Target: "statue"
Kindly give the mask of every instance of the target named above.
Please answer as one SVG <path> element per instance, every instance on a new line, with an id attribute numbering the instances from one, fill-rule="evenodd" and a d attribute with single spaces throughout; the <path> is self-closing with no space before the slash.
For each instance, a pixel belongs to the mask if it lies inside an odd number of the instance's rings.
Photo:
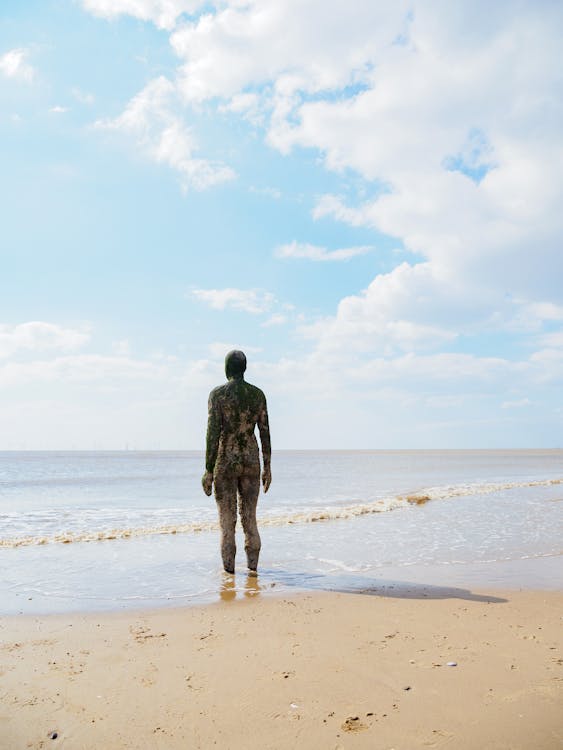
<path id="1" fill-rule="evenodd" d="M 254 433 L 257 425 L 259 431 L 263 460 L 262 485 L 266 493 L 271 483 L 271 450 L 267 408 L 265 396 L 260 389 L 244 380 L 247 361 L 243 352 L 235 350 L 227 354 L 225 360 L 226 383 L 212 390 L 208 402 L 208 419 L 206 449 L 206 471 L 202 478 L 202 486 L 206 495 L 211 496 L 213 485 L 218 509 L 221 532 L 221 551 L 224 570 L 228 573 L 234 573 L 236 549 L 235 530 L 237 515 L 237 492 L 240 516 L 245 537 L 245 547 L 248 568 L 251 573 L 256 574 L 261 543 L 256 520 L 256 509 L 260 487 L 260 461 L 257 441 Z"/>

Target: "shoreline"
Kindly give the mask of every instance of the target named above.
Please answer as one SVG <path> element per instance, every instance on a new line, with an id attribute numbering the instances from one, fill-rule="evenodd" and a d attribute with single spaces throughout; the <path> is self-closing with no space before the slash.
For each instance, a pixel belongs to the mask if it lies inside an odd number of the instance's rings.
<path id="1" fill-rule="evenodd" d="M 249 579 L 245 567 L 238 566 L 234 577 L 225 576 L 218 563 L 214 572 L 208 574 L 207 588 L 196 593 L 147 599 L 142 597 L 109 599 L 77 596 L 69 598 L 33 592 L 33 596 L 13 594 L 8 598 L 6 592 L 0 617 L 35 617 L 76 616 L 92 614 L 130 613 L 212 606 L 223 598 L 225 580 L 228 581 L 230 599 L 245 597 L 247 584 L 264 598 L 291 597 L 309 593 L 362 593 L 369 590 L 375 596 L 388 596 L 394 588 L 398 596 L 421 589 L 427 589 L 434 592 L 462 589 L 490 590 L 507 592 L 530 591 L 563 593 L 563 567 L 561 554 L 551 554 L 539 557 L 505 560 L 423 565 L 383 566 L 365 575 L 343 569 L 335 569 L 327 573 L 311 573 L 280 568 L 261 568 L 258 577 Z"/>
<path id="2" fill-rule="evenodd" d="M 417 585 L 350 593 L 320 591 L 282 592 L 280 596 L 262 596 L 258 584 L 240 597 L 227 584 L 221 601 L 209 605 L 99 613 L 0 617 L 2 686 L 0 736 L 5 748 L 161 748 L 165 750 L 218 747 L 237 750 L 258 744 L 262 748 L 375 748 L 402 750 L 425 747 L 555 749 L 563 739 L 563 661 L 561 647 L 563 591 L 467 589 Z"/>

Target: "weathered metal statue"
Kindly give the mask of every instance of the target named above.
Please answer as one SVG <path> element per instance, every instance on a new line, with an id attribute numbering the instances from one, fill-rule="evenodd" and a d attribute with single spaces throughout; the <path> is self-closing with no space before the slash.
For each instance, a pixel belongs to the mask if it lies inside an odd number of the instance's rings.
<path id="1" fill-rule="evenodd" d="M 221 530 L 221 551 L 224 570 L 229 573 L 234 573 L 236 549 L 235 538 L 235 529 L 237 517 L 237 492 L 241 520 L 245 536 L 245 547 L 248 569 L 254 573 L 257 569 L 261 542 L 256 521 L 256 509 L 260 487 L 260 463 L 258 446 L 254 428 L 258 426 L 262 449 L 263 462 L 262 483 L 265 493 L 271 484 L 271 450 L 267 408 L 265 396 L 261 390 L 245 381 L 246 357 L 242 351 L 234 350 L 227 354 L 225 360 L 226 383 L 212 390 L 209 396 L 206 453 L 206 471 L 202 478 L 202 484 L 205 494 L 210 496 L 214 487 Z"/>

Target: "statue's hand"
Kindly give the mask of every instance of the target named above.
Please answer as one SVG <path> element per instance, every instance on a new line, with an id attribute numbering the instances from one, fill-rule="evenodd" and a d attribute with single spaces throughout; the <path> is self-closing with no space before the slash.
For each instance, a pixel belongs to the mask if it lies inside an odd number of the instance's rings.
<path id="1" fill-rule="evenodd" d="M 272 478 L 271 475 L 271 470 L 269 466 L 265 467 L 262 473 L 262 482 L 265 494 L 267 492 L 270 486 Z"/>
<path id="2" fill-rule="evenodd" d="M 206 471 L 202 478 L 202 486 L 204 491 L 207 496 L 211 496 L 212 492 L 213 477 L 213 473 Z"/>

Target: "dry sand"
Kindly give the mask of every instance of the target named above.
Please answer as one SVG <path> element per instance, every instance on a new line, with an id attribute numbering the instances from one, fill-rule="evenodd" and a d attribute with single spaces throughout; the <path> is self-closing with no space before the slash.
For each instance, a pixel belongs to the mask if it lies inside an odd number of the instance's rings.
<path id="1" fill-rule="evenodd" d="M 563 662 L 561 650 L 563 594 L 552 592 L 472 592 L 425 587 L 379 590 L 376 594 L 320 593 L 263 598 L 255 581 L 249 580 L 245 597 L 227 589 L 216 605 L 148 612 L 1 618 L 0 748 L 10 750 L 29 748 L 116 749 L 273 748 L 411 750 L 418 748 L 441 748 L 549 750 L 563 747 Z"/>

